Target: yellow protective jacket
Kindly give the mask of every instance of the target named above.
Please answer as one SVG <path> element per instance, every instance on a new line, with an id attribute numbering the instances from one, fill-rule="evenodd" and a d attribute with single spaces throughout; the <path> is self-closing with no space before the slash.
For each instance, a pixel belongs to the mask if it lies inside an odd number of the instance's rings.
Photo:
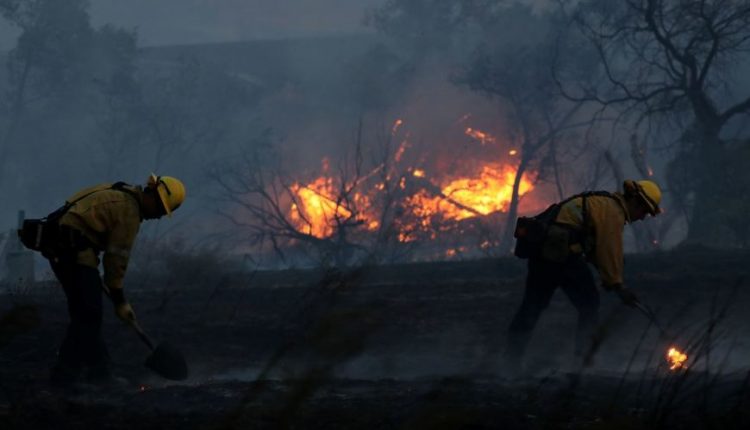
<path id="1" fill-rule="evenodd" d="M 131 249 L 143 218 L 142 209 L 142 187 L 123 186 L 130 192 L 112 189 L 110 184 L 102 184 L 94 187 L 84 189 L 69 198 L 66 202 L 74 203 L 60 219 L 60 224 L 69 226 L 79 231 L 94 245 L 95 249 L 90 248 L 79 253 L 77 257 L 77 263 L 94 268 L 98 268 L 99 262 L 98 254 L 103 251 L 104 284 L 111 290 L 122 289 Z"/>
<path id="2" fill-rule="evenodd" d="M 623 283 L 623 235 L 624 225 L 630 221 L 623 194 L 618 193 L 611 193 L 612 197 L 594 195 L 586 197 L 586 216 L 588 225 L 584 234 L 585 243 L 571 243 L 571 252 L 584 252 L 588 260 L 594 264 L 598 271 L 605 287 L 610 287 Z M 582 232 L 583 224 L 582 197 L 577 197 L 563 205 L 557 217 L 555 222 L 568 226 L 576 232 Z"/>

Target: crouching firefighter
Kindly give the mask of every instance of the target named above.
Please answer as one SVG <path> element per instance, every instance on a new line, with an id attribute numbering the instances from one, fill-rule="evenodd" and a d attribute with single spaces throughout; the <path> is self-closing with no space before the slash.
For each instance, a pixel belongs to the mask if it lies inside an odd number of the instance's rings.
<path id="1" fill-rule="evenodd" d="M 520 370 L 524 353 L 538 319 L 549 303 L 556 288 L 560 286 L 578 312 L 575 355 L 581 356 L 586 352 L 596 324 L 600 300 L 594 279 L 587 265 L 587 260 L 598 270 L 604 290 L 616 292 L 626 305 L 634 306 L 639 302 L 635 293 L 623 284 L 623 230 L 625 224 L 641 220 L 648 214 L 654 216 L 660 213 L 661 191 L 657 184 L 648 180 L 635 181 L 625 180 L 623 193 L 617 192 L 596 191 L 579 194 L 551 206 L 539 215 L 530 218 L 520 217 L 515 230 L 516 242 L 515 254 L 522 258 L 528 258 L 528 270 L 522 303 L 510 325 L 506 354 L 510 364 Z"/>
<path id="2" fill-rule="evenodd" d="M 19 234 L 23 243 L 28 247 L 41 252 L 48 260 L 66 295 L 70 322 L 50 376 L 53 385 L 65 386 L 73 384 L 83 375 L 91 382 L 106 382 L 112 380 L 106 348 L 101 335 L 102 315 L 102 294 L 105 290 L 111 299 L 116 315 L 126 323 L 135 323 L 135 314 L 123 292 L 123 279 L 127 268 L 130 252 L 142 220 L 160 218 L 164 215 L 169 215 L 181 205 L 185 197 L 185 189 L 182 182 L 172 177 L 158 176 L 151 174 L 145 187 L 133 186 L 123 183 L 103 184 L 82 190 L 69 198 L 62 207 L 41 220 L 26 220 Z M 98 270 L 100 254 L 103 262 L 103 280 Z"/>

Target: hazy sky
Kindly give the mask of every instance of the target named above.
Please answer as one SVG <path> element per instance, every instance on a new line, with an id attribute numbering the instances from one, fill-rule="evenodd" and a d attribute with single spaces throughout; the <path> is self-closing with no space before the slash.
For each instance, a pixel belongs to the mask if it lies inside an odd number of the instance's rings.
<path id="1" fill-rule="evenodd" d="M 361 23 L 365 9 L 382 4 L 385 0 L 90 0 L 90 12 L 93 24 L 97 26 L 107 23 L 130 29 L 137 29 L 139 36 L 139 44 L 143 46 L 198 43 L 266 38 L 278 38 L 328 34 L 364 32 L 369 30 Z M 8 50 L 14 46 L 17 32 L 4 21 L 0 19 L 0 50 Z"/>
<path id="2" fill-rule="evenodd" d="M 362 24 L 363 15 L 367 9 L 384 4 L 386 0 L 90 0 L 90 12 L 93 24 L 97 27 L 107 23 L 130 29 L 137 28 L 140 46 L 184 44 L 273 38 L 300 37 L 316 35 L 366 32 L 370 30 Z M 0 51 L 6 51 L 15 46 L 17 30 L 9 26 L 4 20 L 0 19 Z M 553 0 L 509 0 L 531 4 L 536 10 L 548 8 Z"/>

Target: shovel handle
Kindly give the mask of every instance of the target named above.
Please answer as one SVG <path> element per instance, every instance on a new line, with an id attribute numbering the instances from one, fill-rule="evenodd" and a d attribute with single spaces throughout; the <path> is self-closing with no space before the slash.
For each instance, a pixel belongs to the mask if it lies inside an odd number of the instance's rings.
<path id="1" fill-rule="evenodd" d="M 143 330 L 137 322 L 136 320 L 132 320 L 127 322 L 136 332 L 141 340 L 146 344 L 151 351 L 156 350 L 153 342 L 147 334 Z M 104 293 L 111 298 L 111 294 L 109 289 L 103 282 L 101 285 Z"/>
<path id="2" fill-rule="evenodd" d="M 156 350 L 152 340 L 150 338 L 143 330 L 137 322 L 134 320 L 129 322 L 129 324 L 136 332 L 141 340 L 148 346 L 151 351 Z"/>

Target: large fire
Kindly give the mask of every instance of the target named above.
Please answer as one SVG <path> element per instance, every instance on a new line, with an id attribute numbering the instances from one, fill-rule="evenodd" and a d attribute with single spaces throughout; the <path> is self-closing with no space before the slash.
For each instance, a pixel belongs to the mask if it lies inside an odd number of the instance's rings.
<path id="1" fill-rule="evenodd" d="M 505 212 L 510 204 L 516 172 L 512 166 L 502 166 L 484 165 L 478 175 L 445 180 L 438 195 L 429 195 L 429 192 L 423 190 L 407 198 L 410 207 L 414 207 L 418 214 L 424 217 L 439 215 L 442 219 L 458 221 L 473 217 L 487 215 L 494 212 Z M 533 189 L 533 183 L 523 176 L 519 188 L 519 196 L 524 194 Z"/>
<path id="2" fill-rule="evenodd" d="M 462 164 L 463 173 L 432 172 L 428 167 L 401 166 L 401 174 L 387 174 L 400 190 L 399 200 L 395 204 L 408 221 L 397 223 L 399 241 L 404 242 L 415 240 L 414 231 L 430 232 L 426 237 L 434 239 L 437 232 L 447 231 L 445 224 L 493 214 L 507 212 L 511 202 L 517 170 L 515 161 L 501 162 L 474 162 Z M 380 227 L 377 207 L 378 195 L 387 187 L 381 180 L 370 180 L 373 174 L 360 178 L 356 187 L 350 187 L 328 173 L 328 163 L 324 159 L 323 174 L 306 183 L 297 182 L 291 186 L 292 202 L 288 217 L 299 231 L 321 238 L 331 237 L 343 223 L 360 225 L 372 232 Z M 465 134 L 486 144 L 497 143 L 497 139 L 487 133 L 466 127 Z M 520 177 L 518 191 L 519 197 L 534 189 L 533 174 Z M 393 154 L 393 165 L 403 164 L 408 145 L 405 138 Z M 391 131 L 394 135 L 403 125 L 403 120 L 396 120 Z M 516 156 L 517 150 L 511 150 L 507 154 Z M 343 189 L 350 189 L 343 197 Z"/>
<path id="3" fill-rule="evenodd" d="M 291 186 L 291 190 L 296 199 L 291 205 L 289 216 L 291 220 L 300 231 L 322 239 L 331 236 L 337 227 L 344 223 L 361 223 L 371 230 L 377 229 L 378 221 L 374 219 L 368 219 L 364 210 L 357 210 L 357 208 L 368 208 L 370 204 L 367 196 L 359 193 L 352 193 L 350 198 L 343 199 L 336 186 L 333 179 L 329 177 L 321 176 L 310 183 L 303 185 L 296 183 Z"/>
<path id="4" fill-rule="evenodd" d="M 666 357 L 667 361 L 670 366 L 670 370 L 676 370 L 681 368 L 685 368 L 685 363 L 688 358 L 688 356 L 675 347 L 671 347 L 668 351 Z"/>

